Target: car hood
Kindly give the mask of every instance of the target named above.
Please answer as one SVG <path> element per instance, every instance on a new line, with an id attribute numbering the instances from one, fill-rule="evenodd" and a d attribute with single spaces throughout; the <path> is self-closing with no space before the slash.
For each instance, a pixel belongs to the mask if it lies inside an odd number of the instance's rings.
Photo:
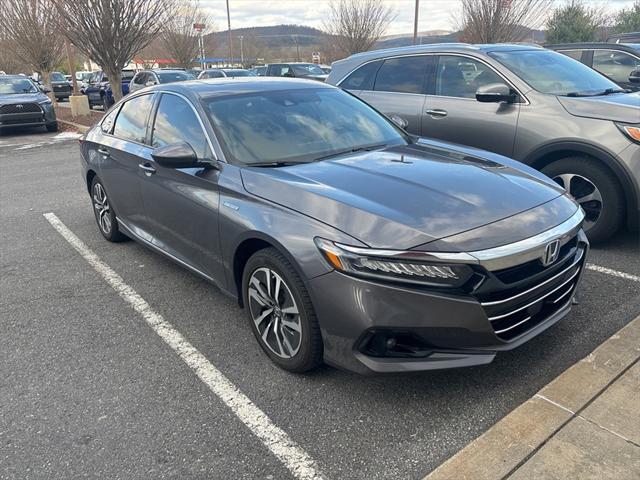
<path id="1" fill-rule="evenodd" d="M 557 97 L 562 106 L 572 115 L 580 117 L 593 118 L 628 123 L 636 123 L 640 122 L 640 92 L 635 93 L 621 94 L 615 94 L 606 96 L 592 97 Z"/>
<path id="2" fill-rule="evenodd" d="M 392 147 L 379 151 L 366 152 L 313 163 L 279 168 L 242 168 L 243 183 L 248 192 L 294 210 L 332 226 L 374 248 L 405 249 L 470 230 L 509 217 L 538 206 L 562 195 L 563 190 L 539 173 L 527 172 L 528 167 L 506 158 L 471 149 L 454 150 L 443 147 L 441 143 L 420 144 Z M 491 157 L 505 160 L 506 164 L 495 161 Z"/>
<path id="3" fill-rule="evenodd" d="M 30 94 L 10 94 L 0 95 L 0 104 L 30 103 L 42 101 L 48 99 L 46 95 L 42 93 L 32 93 Z"/>

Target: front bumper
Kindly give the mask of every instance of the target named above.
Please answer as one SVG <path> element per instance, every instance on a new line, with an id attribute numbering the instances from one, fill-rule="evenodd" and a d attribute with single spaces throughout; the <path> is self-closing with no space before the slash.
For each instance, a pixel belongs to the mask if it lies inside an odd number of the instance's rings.
<path id="1" fill-rule="evenodd" d="M 468 291 L 448 292 L 396 285 L 357 278 L 334 271 L 310 280 L 309 287 L 323 336 L 325 361 L 329 364 L 364 374 L 419 371 L 486 364 L 492 361 L 497 352 L 513 349 L 544 331 L 569 313 L 585 260 L 589 244 L 581 229 L 564 244 L 561 258 L 553 265 L 544 269 L 536 264 L 537 260 L 529 260 L 518 266 L 490 271 L 479 265 L 473 267 L 486 278 Z M 400 354 L 394 349 L 385 352 L 385 338 L 413 344 L 409 354 Z"/>

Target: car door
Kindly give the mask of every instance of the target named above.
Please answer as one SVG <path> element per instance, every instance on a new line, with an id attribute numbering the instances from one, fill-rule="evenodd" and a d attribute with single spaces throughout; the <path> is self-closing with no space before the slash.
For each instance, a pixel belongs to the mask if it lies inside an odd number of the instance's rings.
<path id="1" fill-rule="evenodd" d="M 481 103 L 476 100 L 475 93 L 482 86 L 494 83 L 503 83 L 509 85 L 507 81 L 485 63 L 470 57 L 459 55 L 438 55 L 435 78 L 425 102 L 421 134 L 425 136 L 484 149 L 508 156 L 512 156 L 520 107 L 520 103 Z"/>
<path id="2" fill-rule="evenodd" d="M 149 237 L 144 230 L 146 219 L 142 201 L 140 183 L 144 175 L 139 166 L 141 159 L 147 157 L 151 147 L 146 143 L 148 124 L 154 100 L 155 94 L 147 94 L 134 97 L 123 103 L 117 114 L 112 131 L 104 133 L 98 146 L 97 153 L 100 157 L 100 176 L 119 220 L 137 235 L 148 241 Z"/>
<path id="3" fill-rule="evenodd" d="M 371 90 L 361 90 L 358 95 L 364 100 L 391 118 L 398 117 L 406 123 L 406 130 L 419 135 L 422 127 L 422 115 L 425 99 L 425 82 L 429 72 L 433 67 L 433 55 L 413 55 L 385 59 L 381 66 L 377 69 L 377 73 Z"/>
<path id="4" fill-rule="evenodd" d="M 218 241 L 218 212 L 219 196 L 218 181 L 220 170 L 212 168 L 169 168 L 158 165 L 149 154 L 143 165 L 146 169 L 142 184 L 142 196 L 153 244 L 172 256 L 212 278 L 219 281 L 222 277 L 222 267 L 220 261 Z M 191 103 L 184 97 L 170 93 L 163 93 L 158 103 L 151 135 L 151 146 L 155 148 L 183 141 L 191 145 L 200 160 L 213 160 L 214 156 L 199 117 Z"/>

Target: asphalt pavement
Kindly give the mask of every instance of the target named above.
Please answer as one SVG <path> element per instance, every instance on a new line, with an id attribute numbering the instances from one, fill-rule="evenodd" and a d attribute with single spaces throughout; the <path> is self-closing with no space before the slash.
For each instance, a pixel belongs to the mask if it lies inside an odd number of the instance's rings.
<path id="1" fill-rule="evenodd" d="M 146 478 L 295 479 L 282 462 L 152 329 L 55 229 L 42 215 L 51 212 L 196 349 L 314 460 L 325 479 L 414 479 L 423 477 L 640 314 L 640 257 L 638 234 L 623 232 L 607 244 L 591 249 L 589 263 L 612 271 L 586 270 L 578 297 L 580 302 L 566 319 L 518 349 L 498 355 L 493 363 L 482 367 L 407 375 L 363 377 L 326 367 L 304 376 L 285 373 L 270 363 L 253 338 L 243 310 L 209 284 L 137 243 L 109 244 L 97 231 L 87 191 L 80 174 L 78 145 L 69 135 L 30 133 L 0 136 L 0 459 L 0 478 Z"/>

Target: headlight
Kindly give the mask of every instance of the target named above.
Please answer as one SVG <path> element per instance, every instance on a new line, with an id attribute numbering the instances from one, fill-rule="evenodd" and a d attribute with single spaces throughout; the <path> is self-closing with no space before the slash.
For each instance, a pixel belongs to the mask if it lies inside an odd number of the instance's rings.
<path id="1" fill-rule="evenodd" d="M 640 143 L 640 124 L 620 124 L 616 123 L 617 127 L 629 138 L 636 143 Z"/>
<path id="2" fill-rule="evenodd" d="M 459 287 L 465 284 L 475 272 L 467 265 L 463 264 L 442 262 L 434 257 L 429 260 L 430 254 L 423 252 L 417 252 L 383 251 L 343 245 L 320 238 L 316 238 L 315 243 L 329 264 L 337 270 L 352 275 L 398 282 L 444 287 Z M 462 263 L 467 257 L 465 253 L 449 255 Z M 469 262 L 478 261 L 469 256 Z"/>
<path id="3" fill-rule="evenodd" d="M 38 102 L 41 105 L 51 105 L 52 103 L 50 99 L 46 99 Z"/>

